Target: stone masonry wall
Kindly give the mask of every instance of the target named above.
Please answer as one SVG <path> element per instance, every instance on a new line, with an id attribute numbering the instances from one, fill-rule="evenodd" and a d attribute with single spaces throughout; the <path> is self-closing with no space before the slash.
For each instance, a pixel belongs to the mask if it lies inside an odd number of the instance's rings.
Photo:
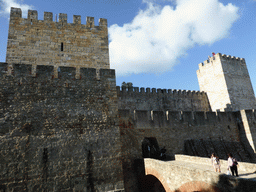
<path id="1" fill-rule="evenodd" d="M 240 113 L 240 115 L 238 123 L 241 134 L 241 139 L 248 142 L 243 142 L 247 144 L 247 148 L 251 148 L 252 149 L 252 153 L 254 153 L 256 157 L 256 111 L 254 110 L 241 110 Z"/>
<path id="2" fill-rule="evenodd" d="M 212 111 L 220 110 L 223 111 L 235 111 L 245 109 L 256 109 L 256 102 L 255 97 L 249 75 L 248 71 L 246 66 L 245 59 L 237 58 L 218 53 L 213 57 L 210 58 L 203 63 L 199 64 L 199 70 L 197 70 L 197 74 L 200 88 L 200 90 L 206 92 L 209 100 Z"/>
<path id="3" fill-rule="evenodd" d="M 55 72 L 56 74 L 59 66 L 67 66 L 76 67 L 78 75 L 80 67 L 89 68 L 106 69 L 110 69 L 109 60 L 107 19 L 99 19 L 99 26 L 94 26 L 94 17 L 87 17 L 85 25 L 81 24 L 81 16 L 77 15 L 73 15 L 73 23 L 67 23 L 67 14 L 60 13 L 58 22 L 53 22 L 53 14 L 49 12 L 44 12 L 44 20 L 38 20 L 38 15 L 37 11 L 31 10 L 28 11 L 28 18 L 22 18 L 21 8 L 11 8 L 10 20 L 8 38 L 6 62 L 10 64 L 16 63 L 21 64 L 46 65 L 51 65 L 55 67 Z M 34 73 L 35 66 L 33 66 L 32 73 Z"/>
<path id="4" fill-rule="evenodd" d="M 210 164 L 209 158 L 199 158 L 201 157 L 192 158 L 188 156 L 182 156 L 177 158 L 177 161 L 162 161 L 154 159 L 146 158 L 144 160 L 146 177 L 152 175 L 156 177 L 163 185 L 166 192 L 186 192 L 191 191 L 195 192 L 198 191 L 205 192 L 203 191 L 212 192 L 249 192 L 255 191 L 256 185 L 255 178 L 246 178 L 235 177 L 224 174 L 215 173 L 212 169 L 208 169 Z M 247 164 L 239 162 L 239 171 L 243 171 L 248 170 L 247 174 L 254 173 L 255 169 L 255 164 Z M 227 161 L 221 161 L 221 166 L 224 171 L 227 164 Z M 205 163 L 208 165 L 205 167 Z M 204 167 L 204 168 L 198 167 L 200 166 Z"/>
<path id="5" fill-rule="evenodd" d="M 120 109 L 141 110 L 170 111 L 210 111 L 210 107 L 206 93 L 202 92 L 194 91 L 177 90 L 167 89 L 169 90 L 164 89 L 146 88 L 140 88 L 140 92 L 138 87 L 124 88 L 123 86 L 121 90 L 119 86 L 117 86 L 118 104 L 118 108 Z"/>
<path id="6" fill-rule="evenodd" d="M 207 94 L 211 108 L 214 111 L 219 110 L 224 111 L 231 103 L 228 92 L 226 83 L 221 64 L 221 62 L 219 59 L 219 54 L 216 54 L 214 58 L 212 57 L 208 60 L 204 61 L 204 63 L 199 64 L 199 70 L 197 70 L 197 74 L 199 85 L 201 91 L 205 91 Z"/>
<path id="7" fill-rule="evenodd" d="M 190 139 L 204 139 L 219 140 L 221 137 L 224 141 L 231 142 L 240 142 L 240 137 L 237 125 L 237 118 L 236 114 L 229 112 L 218 112 L 217 114 L 214 112 L 200 112 L 182 111 L 184 112 L 176 111 L 170 111 L 166 112 L 160 111 L 149 111 L 137 110 L 134 112 L 131 110 L 119 110 L 120 119 L 119 120 L 121 136 L 123 166 L 124 176 L 124 182 L 126 191 L 138 191 L 139 183 L 135 183 L 140 177 L 136 168 L 136 162 L 139 159 L 143 159 L 142 148 L 142 143 L 145 137 L 154 137 L 156 138 L 160 148 L 165 146 L 167 150 L 167 155 L 172 156 L 178 153 L 183 153 L 184 145 L 184 141 Z"/>
<path id="8" fill-rule="evenodd" d="M 252 109 L 256 109 L 256 101 L 253 89 L 248 71 L 246 64 L 245 59 L 241 59 L 223 55 L 220 57 L 223 69 L 223 73 L 225 74 L 225 79 L 227 86 L 232 106 L 232 110 Z"/>
<path id="9" fill-rule="evenodd" d="M 58 73 L 59 78 L 53 78 L 53 66 L 37 65 L 35 78 L 31 75 L 32 65 L 15 64 L 12 76 L 7 76 L 7 63 L 0 63 L 0 152 L 0 188 L 7 192 L 12 191 L 113 191 L 123 191 L 123 177 L 121 157 L 121 151 L 120 134 L 118 125 L 116 87 L 114 70 L 100 69 L 100 79 L 96 79 L 96 69 L 81 68 L 81 79 L 75 79 L 75 67 L 61 67 L 61 72 Z"/>

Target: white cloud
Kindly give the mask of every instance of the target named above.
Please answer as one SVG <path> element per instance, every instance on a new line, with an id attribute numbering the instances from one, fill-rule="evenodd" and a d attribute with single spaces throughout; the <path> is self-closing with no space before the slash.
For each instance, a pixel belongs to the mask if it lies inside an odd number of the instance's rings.
<path id="1" fill-rule="evenodd" d="M 0 14 L 3 15 L 9 15 L 10 13 L 10 8 L 12 7 L 21 8 L 23 15 L 26 16 L 29 9 L 33 9 L 35 8 L 31 5 L 23 4 L 22 1 L 14 0 L 0 0 Z"/>
<path id="2" fill-rule="evenodd" d="M 148 4 L 146 10 L 140 10 L 131 23 L 127 23 L 122 26 L 115 25 L 109 26 L 110 52 L 110 58 L 111 68 L 116 69 L 116 74 L 119 76 L 142 73 L 160 73 L 171 69 L 177 62 L 178 58 L 186 54 L 186 51 L 197 44 L 202 45 L 207 44 L 211 44 L 219 40 L 228 36 L 232 24 L 239 18 L 238 11 L 238 7 L 231 4 L 224 5 L 217 0 L 176 0 L 175 5 L 175 9 L 172 5 L 167 5 L 163 7 L 153 3 L 149 0 L 142 0 Z"/>

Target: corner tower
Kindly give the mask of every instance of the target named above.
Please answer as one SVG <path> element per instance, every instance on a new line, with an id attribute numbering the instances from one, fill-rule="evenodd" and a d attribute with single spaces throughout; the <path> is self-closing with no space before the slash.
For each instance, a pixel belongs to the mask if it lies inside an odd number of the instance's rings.
<path id="1" fill-rule="evenodd" d="M 200 91 L 206 92 L 207 94 L 212 111 L 218 111 L 216 110 L 225 111 L 233 111 L 245 109 L 256 109 L 256 104 L 255 97 L 251 82 L 247 68 L 246 64 L 245 59 L 222 54 L 220 52 L 213 57 L 211 57 L 203 63 L 199 63 L 199 70 L 197 70 L 197 75 L 200 87 Z"/>
<path id="2" fill-rule="evenodd" d="M 94 17 L 86 17 L 86 24 L 81 24 L 81 16 L 77 15 L 73 15 L 73 23 L 67 23 L 67 14 L 61 13 L 59 15 L 58 21 L 53 21 L 53 14 L 50 12 L 44 12 L 44 20 L 38 20 L 38 13 L 34 10 L 28 10 L 28 18 L 22 18 L 22 12 L 20 8 L 13 8 L 12 6 L 10 16 L 6 61 L 9 64 L 22 64 L 45 65 L 50 65 L 54 66 L 55 73 L 57 73 L 58 67 L 61 66 L 76 67 L 78 74 L 80 71 L 80 67 L 87 68 L 106 69 L 110 69 L 109 60 L 108 36 L 107 19 L 99 19 L 99 26 L 94 26 Z"/>

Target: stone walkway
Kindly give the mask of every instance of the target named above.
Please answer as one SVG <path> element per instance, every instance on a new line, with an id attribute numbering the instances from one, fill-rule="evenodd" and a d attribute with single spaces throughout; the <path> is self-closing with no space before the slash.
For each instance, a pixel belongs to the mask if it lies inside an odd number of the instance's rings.
<path id="1" fill-rule="evenodd" d="M 174 160 L 176 161 L 170 161 L 169 163 L 175 164 L 180 166 L 189 167 L 196 169 L 206 170 L 210 171 L 215 172 L 211 164 L 210 159 L 209 161 L 209 165 L 197 163 L 193 163 L 185 161 L 180 161 Z M 255 179 L 256 181 L 256 172 L 252 173 L 253 172 L 247 172 L 239 170 L 239 166 L 238 165 L 238 170 L 239 178 L 250 179 Z M 227 170 L 227 165 L 225 164 L 221 166 L 221 173 L 219 174 L 226 174 Z"/>

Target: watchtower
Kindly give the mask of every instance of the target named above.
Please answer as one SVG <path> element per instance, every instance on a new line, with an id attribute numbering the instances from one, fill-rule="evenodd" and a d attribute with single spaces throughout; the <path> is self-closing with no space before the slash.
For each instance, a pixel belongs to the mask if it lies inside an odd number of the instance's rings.
<path id="1" fill-rule="evenodd" d="M 207 94 L 212 111 L 233 111 L 245 109 L 256 109 L 256 104 L 255 97 L 251 82 L 247 68 L 246 63 L 244 58 L 235 57 L 219 53 L 200 64 L 199 65 L 199 70 L 197 70 L 197 75 L 200 87 L 200 91 L 206 92 Z"/>
<path id="2" fill-rule="evenodd" d="M 53 14 L 50 12 L 44 12 L 44 20 L 38 20 L 38 13 L 34 10 L 28 10 L 28 18 L 22 18 L 22 12 L 20 8 L 11 8 L 9 28 L 7 49 L 6 62 L 9 64 L 33 64 L 32 73 L 35 72 L 36 65 L 50 65 L 54 66 L 55 73 L 56 75 L 59 67 L 60 66 L 76 67 L 78 75 L 80 72 L 80 67 L 87 68 L 106 69 L 110 69 L 109 60 L 108 38 L 107 19 L 99 19 L 99 26 L 94 26 L 94 17 L 87 17 L 85 25 L 81 24 L 81 16 L 77 15 L 73 15 L 73 23 L 67 23 L 67 14 L 61 13 L 59 15 L 58 21 L 53 21 Z"/>

